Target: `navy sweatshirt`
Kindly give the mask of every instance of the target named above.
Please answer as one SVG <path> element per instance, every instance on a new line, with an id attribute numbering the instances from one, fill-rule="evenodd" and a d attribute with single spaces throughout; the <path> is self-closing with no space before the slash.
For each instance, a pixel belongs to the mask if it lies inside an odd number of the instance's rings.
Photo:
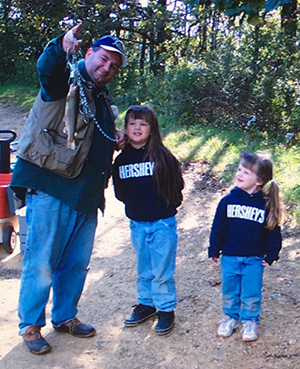
<path id="1" fill-rule="evenodd" d="M 230 193 L 221 199 L 216 211 L 212 226 L 210 237 L 210 245 L 208 251 L 209 257 L 219 257 L 220 253 L 229 256 L 253 256 L 264 257 L 265 261 L 270 265 L 274 261 L 278 260 L 282 242 L 280 227 L 276 226 L 272 232 L 266 228 L 266 220 L 268 213 L 265 208 L 266 202 L 261 191 L 253 194 L 249 194 L 235 186 Z"/>
<path id="2" fill-rule="evenodd" d="M 169 207 L 157 192 L 157 188 L 153 176 L 155 168 L 154 163 L 149 161 L 145 154 L 146 147 L 145 146 L 140 149 L 135 149 L 129 143 L 125 148 L 122 153 L 117 156 L 113 166 L 113 179 L 115 194 L 117 198 L 125 204 L 125 212 L 128 218 L 137 221 L 153 221 L 174 216 L 177 212 L 176 208 L 181 204 L 170 204 Z M 177 172 L 181 179 L 183 189 L 183 182 L 180 171 Z"/>

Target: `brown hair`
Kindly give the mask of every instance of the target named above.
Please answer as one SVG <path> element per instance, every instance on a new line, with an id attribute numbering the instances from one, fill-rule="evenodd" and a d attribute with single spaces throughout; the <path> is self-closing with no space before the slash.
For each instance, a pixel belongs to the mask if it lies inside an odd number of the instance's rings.
<path id="1" fill-rule="evenodd" d="M 134 105 L 129 108 L 125 116 L 125 126 L 126 128 L 130 118 L 137 119 L 143 119 L 150 124 L 150 135 L 148 140 L 145 154 L 149 159 L 155 163 L 154 180 L 157 185 L 158 193 L 166 201 L 167 205 L 172 204 L 179 206 L 182 201 L 182 196 L 181 192 L 182 188 L 182 180 L 180 164 L 173 154 L 164 146 L 159 129 L 159 126 L 157 118 L 153 110 L 149 106 Z"/>
<path id="2" fill-rule="evenodd" d="M 281 225 L 283 220 L 284 211 L 284 207 L 282 199 L 279 192 L 279 187 L 273 179 L 273 165 L 271 160 L 263 156 L 251 153 L 245 153 L 242 157 L 240 163 L 245 168 L 249 169 L 257 175 L 257 176 L 262 182 L 261 188 L 267 201 L 266 207 L 269 211 L 269 213 L 266 222 L 268 230 L 273 230 L 276 225 Z M 270 181 L 270 185 L 267 189 L 263 187 Z"/>

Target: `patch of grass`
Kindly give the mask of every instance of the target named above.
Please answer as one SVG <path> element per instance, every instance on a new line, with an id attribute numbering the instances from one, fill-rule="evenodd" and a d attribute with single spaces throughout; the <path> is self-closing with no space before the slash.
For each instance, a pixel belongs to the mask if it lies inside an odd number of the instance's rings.
<path id="1" fill-rule="evenodd" d="M 274 172 L 274 176 L 278 182 L 279 186 L 283 190 L 285 202 L 287 206 L 288 213 L 292 218 L 292 224 L 300 224 L 300 151 L 298 146 L 294 146 L 289 148 L 278 147 L 274 155 L 275 159 Z"/>
<path id="2" fill-rule="evenodd" d="M 34 101 L 39 89 L 34 87 L 21 86 L 17 85 L 0 86 L 0 100 L 8 104 L 14 104 L 18 105 L 22 107 L 22 111 L 27 112 L 32 108 Z"/>
<path id="3" fill-rule="evenodd" d="M 265 135 L 254 135 L 249 132 L 244 132 L 237 130 L 218 130 L 217 128 L 199 127 L 200 126 L 173 130 L 165 134 L 164 139 L 165 144 L 181 162 L 188 162 L 205 161 L 210 163 L 216 176 L 224 186 L 228 186 L 232 184 L 240 157 L 245 152 L 253 152 L 267 155 L 271 157 L 274 165 L 274 178 L 278 184 L 284 199 L 287 209 L 288 214 L 292 219 L 291 226 L 300 225 L 300 152 L 298 143 L 291 147 L 287 147 L 281 143 L 277 142 Z"/>

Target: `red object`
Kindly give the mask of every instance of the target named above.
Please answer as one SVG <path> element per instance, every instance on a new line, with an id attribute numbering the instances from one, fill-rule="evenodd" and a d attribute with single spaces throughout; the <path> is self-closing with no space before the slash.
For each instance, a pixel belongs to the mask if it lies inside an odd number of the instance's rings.
<path id="1" fill-rule="evenodd" d="M 12 174 L 13 173 L 0 173 L 0 219 L 3 219 L 11 217 L 15 214 L 10 214 L 9 202 L 7 192 L 7 188 L 11 180 Z"/>

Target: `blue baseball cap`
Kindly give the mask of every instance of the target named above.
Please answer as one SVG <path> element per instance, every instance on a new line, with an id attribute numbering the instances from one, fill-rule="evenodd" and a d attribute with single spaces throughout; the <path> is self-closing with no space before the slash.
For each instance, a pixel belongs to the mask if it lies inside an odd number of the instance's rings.
<path id="1" fill-rule="evenodd" d="M 122 59 L 122 63 L 121 66 L 124 67 L 127 65 L 126 51 L 123 42 L 119 39 L 115 37 L 108 35 L 102 37 L 96 41 L 95 42 L 92 46 L 92 50 L 93 49 L 97 47 L 100 47 L 108 51 L 116 52 L 120 54 Z"/>

